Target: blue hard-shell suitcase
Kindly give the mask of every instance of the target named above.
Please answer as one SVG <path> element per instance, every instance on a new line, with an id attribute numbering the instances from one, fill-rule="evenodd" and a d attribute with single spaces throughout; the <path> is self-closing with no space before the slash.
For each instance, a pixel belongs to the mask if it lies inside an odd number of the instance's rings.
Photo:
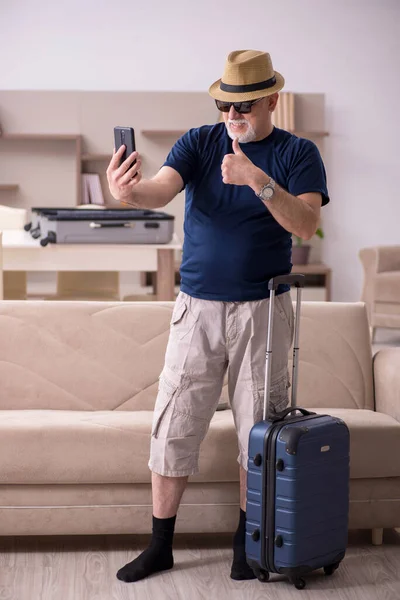
<path id="1" fill-rule="evenodd" d="M 247 484 L 246 529 L 246 559 L 260 581 L 268 581 L 270 573 L 285 574 L 298 590 L 306 587 L 302 575 L 323 567 L 327 575 L 332 574 L 345 555 L 348 535 L 349 485 L 349 432 L 345 423 L 340 419 L 325 415 L 321 415 L 296 407 L 301 291 L 304 284 L 304 275 L 277 276 L 269 282 L 270 302 L 266 362 L 264 408 L 264 419 L 252 428 L 250 435 Z M 267 420 L 269 403 L 272 351 L 273 310 L 275 291 L 282 282 L 297 286 L 297 299 L 293 353 L 291 408 L 287 409 L 272 419 Z"/>

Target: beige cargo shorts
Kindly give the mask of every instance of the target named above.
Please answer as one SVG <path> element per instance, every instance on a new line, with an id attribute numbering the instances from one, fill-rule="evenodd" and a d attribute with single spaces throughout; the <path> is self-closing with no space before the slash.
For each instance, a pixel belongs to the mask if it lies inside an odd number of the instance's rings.
<path id="1" fill-rule="evenodd" d="M 238 463 L 247 470 L 249 433 L 253 425 L 263 419 L 263 408 L 266 342 L 268 325 L 269 299 L 245 302 L 227 302 L 196 299 L 180 291 L 173 312 L 164 367 L 159 379 L 159 389 L 154 412 L 149 467 L 152 472 L 162 475 L 175 477 L 188 476 L 198 473 L 199 450 L 219 401 L 225 375 L 227 371 L 229 399 L 238 438 L 239 453 Z M 291 297 L 288 292 L 275 296 L 274 308 L 273 349 L 270 415 L 282 410 L 288 405 L 288 355 L 292 342 L 294 327 L 294 318 Z"/>

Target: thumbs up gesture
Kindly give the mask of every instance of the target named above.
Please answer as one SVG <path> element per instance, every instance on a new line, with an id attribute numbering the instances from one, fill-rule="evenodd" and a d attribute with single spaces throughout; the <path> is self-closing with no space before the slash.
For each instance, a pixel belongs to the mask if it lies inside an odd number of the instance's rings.
<path id="1" fill-rule="evenodd" d="M 257 167 L 248 159 L 241 149 L 237 138 L 234 139 L 232 146 L 234 153 L 225 155 L 221 167 L 223 182 L 227 184 L 240 185 L 249 185 L 254 171 Z"/>

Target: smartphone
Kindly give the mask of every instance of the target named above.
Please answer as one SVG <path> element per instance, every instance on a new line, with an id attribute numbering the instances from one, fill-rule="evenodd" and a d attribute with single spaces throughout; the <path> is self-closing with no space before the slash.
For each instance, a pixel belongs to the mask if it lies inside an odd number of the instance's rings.
<path id="1" fill-rule="evenodd" d="M 126 149 L 123 154 L 120 163 L 121 164 L 136 150 L 135 141 L 134 129 L 131 127 L 122 127 L 118 126 L 114 128 L 114 136 L 115 148 L 117 152 L 121 145 L 125 145 Z M 136 163 L 135 159 L 131 166 Z"/>

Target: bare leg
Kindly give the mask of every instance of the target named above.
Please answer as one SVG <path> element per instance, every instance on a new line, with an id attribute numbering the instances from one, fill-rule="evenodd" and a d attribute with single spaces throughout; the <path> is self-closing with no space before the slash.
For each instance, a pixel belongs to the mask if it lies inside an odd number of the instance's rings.
<path id="1" fill-rule="evenodd" d="M 162 519 L 170 518 L 176 515 L 181 501 L 182 496 L 187 484 L 188 477 L 165 477 L 152 472 L 153 515 L 157 518 Z"/>
<path id="2" fill-rule="evenodd" d="M 240 467 L 240 506 L 243 511 L 246 512 L 246 505 L 247 485 L 247 472 L 241 465 Z"/>

